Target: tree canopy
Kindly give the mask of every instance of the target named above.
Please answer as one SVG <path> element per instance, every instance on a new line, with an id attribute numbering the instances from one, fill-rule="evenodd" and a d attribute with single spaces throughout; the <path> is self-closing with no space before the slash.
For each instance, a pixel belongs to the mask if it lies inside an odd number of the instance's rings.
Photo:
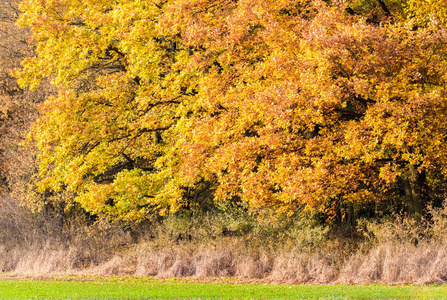
<path id="1" fill-rule="evenodd" d="M 446 192 L 446 77 L 447 71 L 446 20 L 447 4 L 441 1 L 410 0 L 406 1 L 234 0 L 87 1 L 65 0 L 24 0 L 19 25 L 31 27 L 37 56 L 25 59 L 21 70 L 16 72 L 20 85 L 35 88 L 47 77 L 58 90 L 58 95 L 47 99 L 41 108 L 41 116 L 34 126 L 31 138 L 40 150 L 39 191 L 70 191 L 86 210 L 115 219 L 142 220 L 152 214 L 187 208 L 198 209 L 212 205 L 225 208 L 229 205 L 245 206 L 252 213 L 292 214 L 298 212 L 321 212 L 330 220 L 341 221 L 369 207 L 405 207 L 412 213 L 423 213 L 425 205 L 432 201 L 439 204 Z"/>

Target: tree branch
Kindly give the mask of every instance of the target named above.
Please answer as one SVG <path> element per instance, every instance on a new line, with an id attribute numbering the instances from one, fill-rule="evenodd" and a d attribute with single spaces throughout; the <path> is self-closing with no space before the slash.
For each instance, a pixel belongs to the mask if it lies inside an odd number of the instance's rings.
<path id="1" fill-rule="evenodd" d="M 383 0 L 376 0 L 379 5 L 384 12 L 386 16 L 392 19 L 393 19 L 393 17 L 391 13 Z"/>

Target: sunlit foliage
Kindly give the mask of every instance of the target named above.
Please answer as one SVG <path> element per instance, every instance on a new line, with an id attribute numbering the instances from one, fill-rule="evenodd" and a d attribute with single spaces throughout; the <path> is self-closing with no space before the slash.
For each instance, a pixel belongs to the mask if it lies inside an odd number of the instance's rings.
<path id="1" fill-rule="evenodd" d="M 181 208 L 200 208 L 212 203 L 224 208 L 230 204 L 246 206 L 251 212 L 268 213 L 322 212 L 329 220 L 342 221 L 367 207 L 406 206 L 411 213 L 422 213 L 427 202 L 444 198 L 447 153 L 445 145 L 446 127 L 446 33 L 441 0 L 437 11 L 425 10 L 414 1 L 364 1 L 336 2 L 312 0 L 223 0 L 117 1 L 25 0 L 20 25 L 32 27 L 39 56 L 25 60 L 17 75 L 22 85 L 38 86 L 41 79 L 49 77 L 59 90 L 59 96 L 48 98 L 42 108 L 43 115 L 35 125 L 32 136 L 40 150 L 40 187 L 41 192 L 68 190 L 76 194 L 75 200 L 92 212 L 126 220 L 140 220 L 152 214 Z"/>

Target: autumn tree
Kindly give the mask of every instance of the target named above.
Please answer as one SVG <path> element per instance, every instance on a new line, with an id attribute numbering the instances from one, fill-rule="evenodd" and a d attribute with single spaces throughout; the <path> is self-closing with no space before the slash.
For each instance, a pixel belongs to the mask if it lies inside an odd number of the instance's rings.
<path id="1" fill-rule="evenodd" d="M 445 93 L 445 28 L 437 21 L 434 26 L 414 26 L 416 21 L 401 3 L 388 7 L 384 1 L 378 1 L 367 12 L 345 5 L 330 5 L 317 1 L 247 1 L 210 3 L 210 1 L 180 1 L 171 6 L 182 26 L 184 41 L 188 47 L 195 48 L 206 46 L 206 50 L 193 58 L 202 68 L 196 112 L 184 143 L 179 146 L 185 154 L 180 174 L 194 182 L 201 177 L 217 182 L 215 199 L 247 202 L 254 211 L 273 208 L 277 212 L 293 212 L 297 210 L 321 211 L 338 222 L 349 219 L 364 208 L 378 203 L 385 207 L 405 205 L 413 214 L 422 214 L 425 205 L 432 201 L 438 203 L 444 198 L 445 184 Z"/>
<path id="2" fill-rule="evenodd" d="M 179 0 L 145 2 L 121 1 L 27 0 L 22 3 L 20 25 L 31 27 L 38 56 L 23 61 L 23 70 L 17 73 L 21 85 L 38 86 L 42 78 L 50 78 L 58 90 L 58 96 L 48 98 L 41 109 L 42 115 L 33 128 L 33 138 L 40 150 L 40 191 L 71 191 L 84 209 L 116 219 L 141 220 L 154 213 L 201 206 L 207 203 L 224 207 L 229 204 L 246 206 L 253 213 L 288 213 L 318 211 L 334 222 L 347 221 L 366 208 L 407 207 L 413 214 L 421 214 L 429 201 L 441 202 L 445 191 L 446 51 L 442 1 L 436 11 L 417 10 L 417 1 L 348 1 L 341 3 L 313 0 L 241 0 L 237 1 Z"/>
<path id="3" fill-rule="evenodd" d="M 24 60 L 24 69 L 19 75 L 20 84 L 36 87 L 42 78 L 50 78 L 59 91 L 58 96 L 47 99 L 41 110 L 43 114 L 33 128 L 35 139 L 40 150 L 40 175 L 42 179 L 38 185 L 41 192 L 66 190 L 75 193 L 76 200 L 92 213 L 106 215 L 125 220 L 139 220 L 154 212 L 179 207 L 185 190 L 175 183 L 174 176 L 179 157 L 173 154 L 171 146 L 176 138 L 176 126 L 187 111 L 188 99 L 195 94 L 194 83 L 190 83 L 195 71 L 186 64 L 190 49 L 181 48 L 179 36 L 164 32 L 160 27 L 159 20 L 165 9 L 164 1 L 150 3 L 129 1 L 24 1 L 21 8 L 25 11 L 20 20 L 20 25 L 32 27 L 39 56 Z"/>

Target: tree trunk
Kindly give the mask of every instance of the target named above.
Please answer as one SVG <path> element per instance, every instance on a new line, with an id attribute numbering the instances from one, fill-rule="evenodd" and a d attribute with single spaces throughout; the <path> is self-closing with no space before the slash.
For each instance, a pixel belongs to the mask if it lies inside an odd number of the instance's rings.
<path id="1" fill-rule="evenodd" d="M 426 185 L 426 175 L 424 170 L 419 172 L 416 166 L 410 164 L 407 171 L 401 180 L 401 185 L 405 196 L 408 209 L 410 214 L 419 218 L 423 215 L 425 206 L 427 200 Z"/>

